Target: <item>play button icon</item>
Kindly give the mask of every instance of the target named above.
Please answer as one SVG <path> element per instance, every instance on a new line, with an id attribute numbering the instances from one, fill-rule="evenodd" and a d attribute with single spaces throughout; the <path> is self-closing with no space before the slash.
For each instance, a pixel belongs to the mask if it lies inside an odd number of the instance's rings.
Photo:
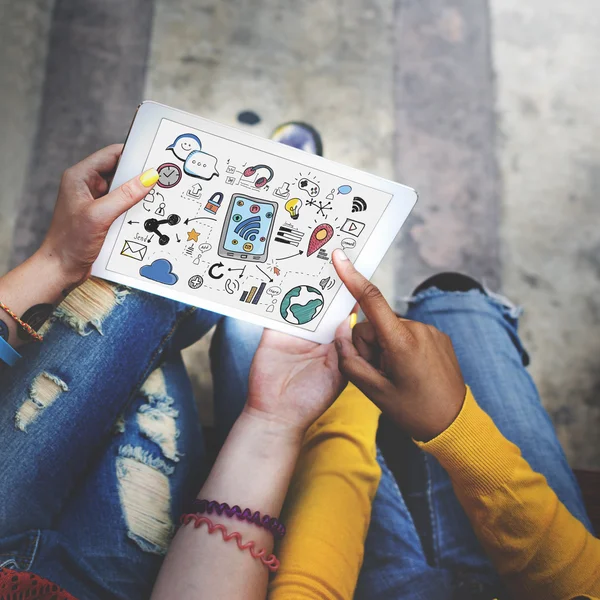
<path id="1" fill-rule="evenodd" d="M 347 218 L 345 224 L 341 227 L 341 231 L 345 232 L 357 237 L 361 234 L 366 224 Z"/>

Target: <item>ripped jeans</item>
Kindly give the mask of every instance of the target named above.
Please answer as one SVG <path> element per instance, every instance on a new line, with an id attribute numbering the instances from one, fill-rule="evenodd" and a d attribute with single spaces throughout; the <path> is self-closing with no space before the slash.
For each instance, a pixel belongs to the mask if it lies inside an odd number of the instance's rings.
<path id="1" fill-rule="evenodd" d="M 45 327 L 45 341 L 20 348 L 23 357 L 14 368 L 0 371 L 0 567 L 32 571 L 55 582 L 81 600 L 109 599 L 140 600 L 149 598 L 156 575 L 183 508 L 196 495 L 207 472 L 203 441 L 190 382 L 181 357 L 181 349 L 197 340 L 218 323 L 211 350 L 216 407 L 215 414 L 218 438 L 223 441 L 246 401 L 248 369 L 262 329 L 142 292 L 123 290 L 100 280 L 91 280 L 70 294 L 57 310 L 52 322 Z"/>
<path id="2" fill-rule="evenodd" d="M 72 293 L 57 311 L 43 343 L 25 347 L 17 367 L 0 371 L 0 566 L 32 571 L 52 580 L 82 600 L 147 599 L 184 504 L 197 493 L 208 468 L 190 384 L 179 351 L 218 324 L 211 348 L 217 434 L 221 444 L 242 408 L 246 398 L 248 370 L 261 334 L 261 328 L 139 292 L 120 291 L 102 281 L 91 281 Z M 503 593 L 498 577 L 482 549 L 442 467 L 383 420 L 378 440 L 400 483 L 399 487 L 380 451 L 378 455 L 383 474 L 375 500 L 356 597 L 372 600 L 490 598 Z M 451 337 L 464 376 L 477 399 L 506 437 L 517 444 L 534 469 L 544 474 L 564 505 L 591 530 L 577 484 L 526 368 L 527 356 L 517 335 L 517 311 L 505 303 L 477 292 L 451 293 L 430 289 L 419 294 L 406 316 L 436 326 Z"/>

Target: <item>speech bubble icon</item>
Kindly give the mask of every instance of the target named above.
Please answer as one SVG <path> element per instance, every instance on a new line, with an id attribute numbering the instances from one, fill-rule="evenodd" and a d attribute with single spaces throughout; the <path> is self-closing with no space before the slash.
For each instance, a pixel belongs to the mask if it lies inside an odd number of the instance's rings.
<path id="1" fill-rule="evenodd" d="M 352 191 L 352 187 L 349 185 L 343 185 L 338 188 L 338 194 L 342 194 L 344 195 L 348 194 Z"/>
<path id="2" fill-rule="evenodd" d="M 172 150 L 176 157 L 182 161 L 186 160 L 192 152 L 201 151 L 202 147 L 200 139 L 195 134 L 186 133 L 178 136 L 171 145 L 166 148 Z"/>
<path id="3" fill-rule="evenodd" d="M 351 249 L 355 248 L 356 244 L 356 240 L 350 238 L 346 238 L 341 241 L 341 245 L 343 249 Z"/>
<path id="4" fill-rule="evenodd" d="M 212 245 L 208 243 L 202 243 L 198 248 L 199 251 L 201 252 L 205 252 L 209 251 L 212 247 Z"/>
<path id="5" fill-rule="evenodd" d="M 280 287 L 276 286 L 272 286 L 266 290 L 266 293 L 274 297 L 282 293 L 282 291 Z"/>
<path id="6" fill-rule="evenodd" d="M 192 151 L 185 161 L 184 168 L 184 172 L 188 175 L 206 180 L 210 180 L 215 175 L 220 176 L 216 168 L 217 161 L 216 157 L 200 151 Z"/>

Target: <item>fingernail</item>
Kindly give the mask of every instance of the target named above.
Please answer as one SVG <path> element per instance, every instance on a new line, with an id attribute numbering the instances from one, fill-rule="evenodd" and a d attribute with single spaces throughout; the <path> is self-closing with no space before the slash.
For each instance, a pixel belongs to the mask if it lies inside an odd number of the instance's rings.
<path id="1" fill-rule="evenodd" d="M 350 329 L 353 329 L 355 326 L 357 322 L 357 313 L 353 313 L 350 315 L 349 326 L 350 324 Z"/>
<path id="2" fill-rule="evenodd" d="M 344 249 L 336 249 L 335 252 L 337 256 L 338 260 L 343 261 L 348 260 L 348 257 L 343 250 Z"/>
<path id="3" fill-rule="evenodd" d="M 140 182 L 146 187 L 150 187 L 158 181 L 159 177 L 159 173 L 155 168 L 151 168 L 144 172 L 140 177 Z"/>

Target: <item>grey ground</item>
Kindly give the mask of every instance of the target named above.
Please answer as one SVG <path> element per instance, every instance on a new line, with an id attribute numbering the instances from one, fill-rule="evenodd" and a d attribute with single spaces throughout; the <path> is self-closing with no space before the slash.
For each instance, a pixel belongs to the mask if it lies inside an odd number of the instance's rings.
<path id="1" fill-rule="evenodd" d="M 465 270 L 526 307 L 521 333 L 532 356 L 531 370 L 573 466 L 600 468 L 600 447 L 596 433 L 600 420 L 600 174 L 600 81 L 597 64 L 600 53 L 600 7 L 595 0 L 564 3 L 557 0 L 348 0 L 342 1 L 124 0 L 0 0 L 0 179 L 0 274 L 37 248 L 47 225 L 62 169 L 105 143 L 123 140 L 136 104 L 143 99 L 154 99 L 233 125 L 240 110 L 253 109 L 264 119 L 250 130 L 266 136 L 277 123 L 291 119 L 308 120 L 322 132 L 327 157 L 412 185 L 420 192 L 419 204 L 375 277 L 389 299 L 400 310 L 402 298 L 424 277 L 440 270 Z M 210 418 L 210 394 L 205 340 L 185 353 L 205 417 Z"/>

